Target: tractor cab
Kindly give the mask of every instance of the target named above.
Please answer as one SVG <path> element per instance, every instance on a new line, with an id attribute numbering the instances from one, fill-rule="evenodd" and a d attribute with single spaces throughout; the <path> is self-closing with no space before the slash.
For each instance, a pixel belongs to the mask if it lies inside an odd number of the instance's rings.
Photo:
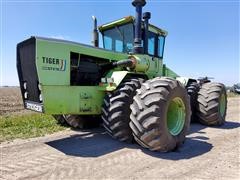
<path id="1" fill-rule="evenodd" d="M 131 54 L 134 50 L 134 36 L 135 26 L 134 21 L 135 21 L 133 16 L 129 16 L 119 20 L 105 24 L 99 27 L 99 31 L 101 32 L 103 39 L 103 48 L 108 50 L 125 53 Z M 145 26 L 145 21 L 142 21 L 142 25 L 141 27 L 142 31 L 141 36 L 141 44 L 143 48 L 143 54 L 147 54 L 151 56 L 157 57 L 162 59 L 164 50 L 165 38 L 167 36 L 167 32 L 150 24 L 148 25 L 148 29 L 146 33 Z"/>

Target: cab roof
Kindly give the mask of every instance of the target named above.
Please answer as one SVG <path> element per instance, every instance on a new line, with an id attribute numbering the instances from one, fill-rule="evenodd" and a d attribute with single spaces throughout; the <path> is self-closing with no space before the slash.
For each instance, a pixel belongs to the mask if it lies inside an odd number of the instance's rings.
<path id="1" fill-rule="evenodd" d="M 102 25 L 98 27 L 100 32 L 104 32 L 106 30 L 113 28 L 114 26 L 118 26 L 130 23 L 133 23 L 135 18 L 132 16 L 129 16 L 122 18 L 118 20 L 107 23 Z M 149 31 L 165 36 L 167 36 L 168 32 L 155 26 L 151 24 L 149 24 Z"/>

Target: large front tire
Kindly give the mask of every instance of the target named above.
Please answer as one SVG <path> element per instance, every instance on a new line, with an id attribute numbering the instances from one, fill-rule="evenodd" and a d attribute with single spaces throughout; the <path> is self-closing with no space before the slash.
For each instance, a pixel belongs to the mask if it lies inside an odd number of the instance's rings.
<path id="1" fill-rule="evenodd" d="M 225 119 L 227 106 L 227 98 L 225 86 L 220 83 L 210 82 L 202 85 L 198 94 L 198 107 L 197 105 L 198 114 L 197 112 L 199 122 L 205 125 L 212 126 L 219 126 L 224 124 L 225 123 Z"/>
<path id="2" fill-rule="evenodd" d="M 105 128 L 108 134 L 112 136 L 112 137 L 121 141 L 130 142 L 132 142 L 133 138 L 131 130 L 129 126 L 130 118 L 130 105 L 133 101 L 133 97 L 136 93 L 136 89 L 140 88 L 141 84 L 141 79 L 132 78 L 132 79 L 125 80 L 124 82 L 120 84 L 118 88 L 114 92 L 110 93 L 107 94 L 104 100 L 104 102 L 102 110 L 102 115 L 103 125 Z"/>
<path id="3" fill-rule="evenodd" d="M 130 117 L 131 119 L 130 126 L 133 132 L 134 137 L 137 142 L 141 145 L 151 150 L 165 152 L 173 150 L 183 143 L 185 139 L 186 134 L 189 128 L 190 122 L 191 111 L 189 97 L 184 87 L 177 81 L 173 79 L 169 78 L 160 78 L 158 77 L 153 79 L 149 80 L 142 84 L 142 87 L 138 90 L 134 98 L 133 103 L 131 107 L 132 112 Z"/>

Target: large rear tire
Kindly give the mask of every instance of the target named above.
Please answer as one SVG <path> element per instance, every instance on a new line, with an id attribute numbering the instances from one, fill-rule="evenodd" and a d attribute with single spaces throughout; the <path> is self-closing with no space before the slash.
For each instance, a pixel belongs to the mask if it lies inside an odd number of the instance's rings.
<path id="1" fill-rule="evenodd" d="M 89 116 L 71 115 L 56 115 L 52 116 L 58 121 L 58 123 L 64 126 L 69 126 L 73 128 L 77 128 L 81 129 L 86 128 L 90 128 L 99 126 L 100 122 L 100 119 L 97 117 Z"/>
<path id="2" fill-rule="evenodd" d="M 51 115 L 54 117 L 58 124 L 62 125 L 63 126 L 69 126 L 65 119 L 63 115 Z"/>
<path id="3" fill-rule="evenodd" d="M 130 118 L 130 112 L 131 114 L 130 105 L 133 101 L 133 97 L 136 93 L 136 89 L 140 88 L 142 79 L 131 78 L 133 79 L 128 79 L 121 83 L 118 88 L 114 92 L 110 93 L 107 94 L 104 100 L 104 102 L 102 110 L 102 115 L 103 125 L 105 128 L 108 134 L 112 136 L 112 137 L 121 141 L 130 142 L 132 142 L 133 139 L 132 132 L 129 126 Z"/>
<path id="4" fill-rule="evenodd" d="M 133 132 L 134 137 L 137 142 L 141 145 L 151 150 L 165 152 L 173 150 L 179 146 L 184 142 L 186 134 L 189 128 L 190 122 L 191 110 L 189 97 L 184 86 L 177 81 L 170 78 L 158 77 L 153 79 L 149 80 L 142 84 L 141 88 L 137 92 L 133 100 L 131 107 L 132 112 L 130 117 L 131 119 L 130 126 Z"/>
<path id="5" fill-rule="evenodd" d="M 197 105 L 198 114 L 197 112 L 199 122 L 205 125 L 212 126 L 216 125 L 219 126 L 224 124 L 225 123 L 225 119 L 227 107 L 227 99 L 226 90 L 224 85 L 220 83 L 209 82 L 202 85 L 199 91 L 197 100 L 198 102 L 198 107 Z"/>
<path id="6" fill-rule="evenodd" d="M 78 115 L 63 115 L 63 116 L 68 124 L 72 127 L 75 128 L 80 128 L 80 129 L 84 128 L 84 124 L 83 120 L 84 121 L 82 117 Z"/>

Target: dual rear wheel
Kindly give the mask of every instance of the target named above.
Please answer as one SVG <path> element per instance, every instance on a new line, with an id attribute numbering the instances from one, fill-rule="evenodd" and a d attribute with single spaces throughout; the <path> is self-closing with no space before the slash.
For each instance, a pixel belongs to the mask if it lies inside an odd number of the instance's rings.
<path id="1" fill-rule="evenodd" d="M 197 111 L 196 114 L 195 118 L 201 123 L 205 125 L 212 126 L 219 126 L 224 124 L 225 123 L 225 119 L 227 107 L 227 99 L 226 90 L 224 85 L 220 83 L 209 82 L 202 85 L 198 93 L 197 103 L 196 103 L 195 107 Z"/>
<path id="2" fill-rule="evenodd" d="M 196 82 L 192 82 L 187 88 L 188 93 L 190 97 L 191 104 L 192 114 L 191 120 L 195 122 L 199 122 L 204 125 L 211 126 L 220 126 L 224 124 L 225 123 L 225 119 L 227 107 L 227 98 L 225 86 L 223 84 L 214 82 L 209 82 L 201 84 L 201 85 Z"/>
<path id="3" fill-rule="evenodd" d="M 163 77 L 156 77 L 158 78 L 150 79 L 143 83 L 143 79 L 131 78 L 123 81 L 115 91 L 107 94 L 104 99 L 102 110 L 102 115 L 103 125 L 108 133 L 114 138 L 121 141 L 130 142 L 136 141 L 142 146 L 154 151 L 158 151 L 165 152 L 173 150 L 180 146 L 184 141 L 190 125 L 190 120 L 194 119 L 205 125 L 222 125 L 225 121 L 227 103 L 226 92 L 224 85 L 219 83 L 213 83 L 211 82 L 205 83 L 200 86 L 196 83 L 189 86 L 186 91 L 184 86 L 175 79 Z M 83 128 L 85 123 L 91 121 L 89 120 L 85 121 L 81 116 L 71 115 L 59 115 L 55 117 L 60 124 L 67 124 L 75 128 Z"/>
<path id="4" fill-rule="evenodd" d="M 129 125 L 131 112 L 130 105 L 133 101 L 133 97 L 135 96 L 136 92 L 137 89 L 141 87 L 142 79 L 131 78 L 124 81 L 123 81 L 115 91 L 111 93 L 108 93 L 105 97 L 102 110 L 102 115 L 103 125 L 108 133 L 110 135 L 114 138 L 119 140 L 121 141 L 132 142 L 133 138 L 132 131 Z"/>
<path id="5" fill-rule="evenodd" d="M 196 120 L 205 125 L 220 125 L 224 124 L 225 120 L 227 103 L 226 92 L 224 84 L 208 82 L 201 85 L 194 83 L 186 90 L 184 86 L 175 79 L 163 77 L 158 77 L 142 83 L 136 79 L 130 79 L 122 83 L 116 91 L 107 95 L 104 101 L 102 118 L 104 126 L 109 134 L 113 137 L 122 141 L 130 142 L 134 139 L 136 141 L 142 146 L 154 151 L 168 152 L 175 149 L 183 143 L 189 128 L 191 119 Z"/>
<path id="6" fill-rule="evenodd" d="M 189 98 L 187 93 L 184 87 L 177 81 L 173 79 L 169 78 L 154 78 L 143 83 L 141 87 L 138 91 L 131 106 L 132 113 L 131 114 L 131 119 L 130 126 L 133 132 L 134 137 L 137 142 L 143 146 L 151 150 L 165 152 L 173 150 L 179 146 L 184 142 L 186 134 L 189 128 L 190 122 L 191 111 Z"/>
<path id="7" fill-rule="evenodd" d="M 191 111 L 188 94 L 183 86 L 176 80 L 169 78 L 155 78 L 142 83 L 137 79 L 130 79 L 122 83 L 116 91 L 107 95 L 104 101 L 102 118 L 104 126 L 109 134 L 113 137 L 122 141 L 130 142 L 134 139 L 141 145 L 149 149 L 163 152 L 170 151 L 182 144 L 185 138 L 190 122 Z"/>

